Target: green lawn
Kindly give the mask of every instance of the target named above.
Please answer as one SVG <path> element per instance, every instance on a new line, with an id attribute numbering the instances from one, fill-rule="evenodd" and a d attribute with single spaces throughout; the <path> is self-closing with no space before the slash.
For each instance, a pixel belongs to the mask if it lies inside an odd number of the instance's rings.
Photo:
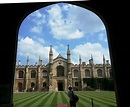
<path id="1" fill-rule="evenodd" d="M 57 104 L 68 104 L 68 107 L 69 107 L 69 103 L 68 101 L 69 99 L 67 95 L 67 92 L 31 92 L 29 93 L 14 93 L 13 99 L 14 105 L 14 107 L 56 107 Z M 79 100 L 77 104 L 77 107 L 92 107 L 92 98 L 93 98 L 93 102 L 94 106 L 93 107 L 116 107 L 116 103 L 115 92 L 111 91 L 113 92 L 101 91 L 78 91 L 76 92 L 80 99 Z"/>

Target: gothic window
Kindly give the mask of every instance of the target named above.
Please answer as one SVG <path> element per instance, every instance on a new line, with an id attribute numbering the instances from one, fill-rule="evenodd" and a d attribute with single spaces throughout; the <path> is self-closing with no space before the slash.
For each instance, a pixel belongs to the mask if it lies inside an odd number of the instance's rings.
<path id="1" fill-rule="evenodd" d="M 57 76 L 64 76 L 64 67 L 62 66 L 58 66 L 57 69 Z"/>
<path id="2" fill-rule="evenodd" d="M 43 87 L 46 87 L 46 82 L 43 82 Z"/>
<path id="3" fill-rule="evenodd" d="M 75 82 L 75 86 L 78 86 L 78 82 Z"/>
<path id="4" fill-rule="evenodd" d="M 35 85 L 34 81 L 33 83 L 32 81 L 31 86 L 31 87 L 34 92 Z"/>
<path id="5" fill-rule="evenodd" d="M 90 77 L 90 72 L 87 68 L 85 71 L 85 75 L 86 77 Z"/>
<path id="6" fill-rule="evenodd" d="M 47 71 L 45 70 L 43 70 L 42 74 L 42 78 L 46 78 L 47 76 Z"/>
<path id="7" fill-rule="evenodd" d="M 22 91 L 22 87 L 23 87 L 21 82 L 19 82 L 18 85 L 18 91 L 21 92 Z"/>
<path id="8" fill-rule="evenodd" d="M 97 71 L 97 76 L 99 77 L 103 77 L 102 71 L 103 70 L 99 69 Z"/>
<path id="9" fill-rule="evenodd" d="M 36 72 L 37 71 L 33 70 L 31 72 L 31 78 L 36 78 Z"/>
<path id="10" fill-rule="evenodd" d="M 19 71 L 19 78 L 23 78 L 23 74 L 24 75 L 23 71 Z"/>
<path id="11" fill-rule="evenodd" d="M 78 70 L 74 70 L 74 77 L 78 77 Z"/>

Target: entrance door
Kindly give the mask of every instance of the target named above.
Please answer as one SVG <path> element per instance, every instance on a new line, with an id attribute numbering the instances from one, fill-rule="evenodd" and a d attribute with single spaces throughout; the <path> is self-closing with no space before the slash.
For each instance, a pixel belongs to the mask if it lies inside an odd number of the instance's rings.
<path id="1" fill-rule="evenodd" d="M 21 92 L 22 92 L 22 83 L 20 81 L 18 84 L 18 91 Z"/>
<path id="2" fill-rule="evenodd" d="M 64 91 L 63 86 L 63 81 L 59 81 L 58 84 L 58 91 Z"/>

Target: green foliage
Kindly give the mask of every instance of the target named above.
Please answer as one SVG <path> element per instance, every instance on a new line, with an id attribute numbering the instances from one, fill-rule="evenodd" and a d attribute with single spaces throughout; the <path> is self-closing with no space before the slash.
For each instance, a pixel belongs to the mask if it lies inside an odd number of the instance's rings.
<path id="1" fill-rule="evenodd" d="M 42 93 L 44 91 L 48 91 L 48 87 L 44 87 L 42 88 L 41 89 Z"/>
<path id="2" fill-rule="evenodd" d="M 28 92 L 32 92 L 33 91 L 32 88 L 28 88 L 27 91 Z"/>
<path id="3" fill-rule="evenodd" d="M 77 91 L 81 91 L 81 88 L 77 86 L 76 86 L 72 88 L 74 89 L 72 90 Z"/>
<path id="4" fill-rule="evenodd" d="M 90 88 L 102 90 L 114 91 L 114 82 L 112 78 L 83 78 L 83 82 L 87 84 L 87 86 L 92 87 Z"/>
<path id="5" fill-rule="evenodd" d="M 85 87 L 81 90 L 84 91 L 95 91 L 95 88 L 93 88 L 89 86 Z"/>

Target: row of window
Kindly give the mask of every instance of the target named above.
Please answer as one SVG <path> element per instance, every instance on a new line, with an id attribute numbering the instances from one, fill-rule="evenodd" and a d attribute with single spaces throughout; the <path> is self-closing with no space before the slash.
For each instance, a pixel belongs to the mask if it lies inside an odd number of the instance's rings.
<path id="1" fill-rule="evenodd" d="M 60 76 L 64 76 L 64 71 L 63 70 L 59 70 L 58 68 L 57 74 L 58 78 Z M 97 72 L 97 76 L 99 77 L 103 77 L 103 71 L 100 69 L 98 69 Z M 85 70 L 85 76 L 87 77 L 91 77 L 91 73 L 90 70 Z M 23 71 L 19 71 L 18 78 L 24 78 L 24 72 Z M 31 72 L 31 78 L 36 78 L 36 72 L 37 71 L 33 70 Z M 42 78 L 45 78 L 49 75 L 47 75 L 47 71 L 45 69 L 42 73 Z M 79 73 L 78 70 L 74 70 L 74 77 L 79 77 Z M 112 76 L 112 72 L 110 69 L 110 74 L 109 74 L 111 78 Z"/>
<path id="2" fill-rule="evenodd" d="M 23 71 L 19 71 L 18 78 L 24 78 L 24 72 Z M 31 72 L 31 78 L 36 78 L 36 72 L 37 71 L 33 70 Z M 43 71 L 42 74 L 43 79 L 44 78 L 47 77 L 47 71 Z"/>
<path id="3" fill-rule="evenodd" d="M 19 82 L 18 85 L 18 90 L 21 91 L 23 90 L 23 83 Z M 33 81 L 31 84 L 31 87 L 32 91 L 35 90 L 36 85 Z M 47 87 L 47 83 L 45 82 L 43 82 L 42 87 L 45 88 Z M 77 82 L 75 82 L 75 86 L 78 86 L 80 84 Z"/>
<path id="4" fill-rule="evenodd" d="M 18 85 L 18 90 L 21 91 L 23 90 L 23 83 L 19 82 Z M 33 81 L 31 84 L 32 91 L 33 90 L 34 90 L 36 85 Z M 42 87 L 46 87 L 47 85 L 47 83 L 45 82 L 43 82 Z"/>

